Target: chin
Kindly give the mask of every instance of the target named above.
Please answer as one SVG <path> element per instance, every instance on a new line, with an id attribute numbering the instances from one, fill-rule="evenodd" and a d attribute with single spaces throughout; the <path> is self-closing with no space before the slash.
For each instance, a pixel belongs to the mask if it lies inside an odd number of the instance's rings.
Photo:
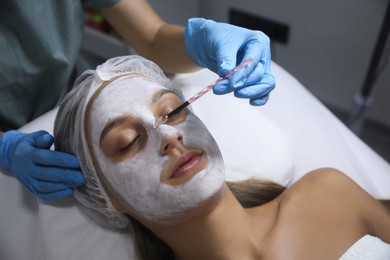
<path id="1" fill-rule="evenodd" d="M 224 189 L 225 185 L 223 184 L 220 189 L 216 190 L 213 194 L 202 201 L 197 205 L 186 209 L 180 212 L 176 212 L 170 216 L 166 216 L 153 220 L 154 224 L 165 225 L 169 226 L 172 225 L 178 225 L 178 224 L 192 221 L 192 219 L 207 215 L 215 209 L 220 202 L 222 198 L 224 193 Z"/>

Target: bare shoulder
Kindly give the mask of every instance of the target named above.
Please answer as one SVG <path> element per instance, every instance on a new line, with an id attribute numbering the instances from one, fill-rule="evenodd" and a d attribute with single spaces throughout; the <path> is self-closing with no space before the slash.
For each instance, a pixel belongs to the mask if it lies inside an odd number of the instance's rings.
<path id="1" fill-rule="evenodd" d="M 338 170 L 333 168 L 319 168 L 306 174 L 285 191 L 285 197 L 291 202 L 292 198 L 295 203 L 301 203 L 309 207 L 313 208 L 313 204 L 318 205 L 330 207 L 334 208 L 336 205 L 343 204 L 348 204 L 348 209 L 353 210 L 357 210 L 350 203 L 354 203 L 355 199 L 361 199 L 362 196 L 369 196 L 364 190 L 345 174 Z"/>
<path id="2" fill-rule="evenodd" d="M 338 197 L 342 194 L 344 199 L 353 198 L 356 193 L 365 193 L 365 191 L 349 177 L 345 174 L 337 169 L 331 168 L 320 168 L 309 172 L 300 179 L 290 187 L 291 192 L 298 195 L 301 193 L 306 196 L 310 193 L 311 194 L 326 195 L 327 198 Z"/>
<path id="3" fill-rule="evenodd" d="M 346 185 L 350 185 L 357 186 L 360 188 L 351 178 L 344 173 L 336 169 L 332 168 L 321 168 L 311 171 L 301 178 L 300 181 L 301 182 L 305 185 L 311 185 L 315 184 L 328 187 L 329 184 L 332 187 L 337 187 Z"/>
<path id="4" fill-rule="evenodd" d="M 322 198 L 325 200 L 329 200 L 334 203 L 349 203 L 348 207 L 357 210 L 362 209 L 371 204 L 378 205 L 381 204 L 346 174 L 334 168 L 319 168 L 308 173 L 304 176 L 295 184 L 297 193 L 302 193 L 306 195 L 310 194 L 314 196 L 319 196 L 316 198 Z"/>
<path id="5" fill-rule="evenodd" d="M 293 185 L 291 187 L 291 197 L 298 197 L 300 202 L 307 207 L 321 209 L 327 208 L 331 214 L 344 214 L 345 216 L 358 217 L 366 226 L 372 235 L 375 235 L 390 244 L 390 211 L 368 193 L 347 175 L 340 171 L 332 168 L 321 168 L 309 172 Z"/>

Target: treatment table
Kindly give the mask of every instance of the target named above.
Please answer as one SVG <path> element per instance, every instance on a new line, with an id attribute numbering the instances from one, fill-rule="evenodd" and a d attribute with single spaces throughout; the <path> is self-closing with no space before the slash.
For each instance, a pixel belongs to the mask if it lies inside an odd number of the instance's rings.
<path id="1" fill-rule="evenodd" d="M 226 166 L 226 175 L 228 180 L 239 180 L 254 177 L 268 179 L 289 186 L 311 170 L 322 167 L 334 167 L 344 172 L 376 198 L 390 198 L 390 165 L 346 127 L 295 78 L 276 63 L 272 63 L 272 68 L 277 84 L 267 104 L 262 107 L 251 107 L 247 100 L 241 100 L 230 94 L 219 96 L 208 93 L 193 104 L 192 109 L 204 122 L 220 146 Z M 108 229 L 97 224 L 88 217 L 73 197 L 58 202 L 46 202 L 38 200 L 13 177 L 5 173 L 0 173 L 0 259 L 9 260 L 40 260 L 51 259 L 55 260 L 122 259 L 134 259 L 133 237 L 131 233 Z M 181 87 L 187 99 L 219 77 L 208 70 L 204 69 L 194 73 L 177 75 L 172 78 L 174 84 Z M 19 129 L 24 132 L 32 132 L 38 130 L 45 130 L 52 134 L 53 124 L 57 109 L 54 109 Z"/>

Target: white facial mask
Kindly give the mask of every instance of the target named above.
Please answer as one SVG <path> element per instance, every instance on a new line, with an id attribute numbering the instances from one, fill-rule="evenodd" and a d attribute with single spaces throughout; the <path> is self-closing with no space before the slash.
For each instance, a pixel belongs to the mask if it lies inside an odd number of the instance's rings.
<path id="1" fill-rule="evenodd" d="M 192 209 L 196 208 L 222 191 L 225 179 L 223 162 L 221 154 L 215 141 L 203 123 L 190 111 L 185 121 L 175 126 L 162 125 L 156 129 L 153 126 L 155 118 L 150 108 L 150 99 L 155 92 L 165 88 L 156 83 L 141 77 L 128 76 L 116 80 L 104 88 L 94 101 L 91 109 L 89 121 L 91 128 L 91 140 L 96 158 L 106 179 L 125 201 L 134 213 L 154 222 L 167 223 L 178 220 Z M 99 145 L 101 132 L 107 123 L 115 117 L 127 115 L 138 119 L 146 130 L 147 134 L 146 146 L 132 158 L 116 163 L 107 158 Z M 160 155 L 159 150 L 164 139 L 169 136 L 176 136 L 180 134 L 183 136 L 183 144 L 187 147 L 198 148 L 203 150 L 207 156 L 208 162 L 204 169 L 182 184 L 173 186 L 162 182 L 161 177 L 162 172 L 169 157 Z"/>

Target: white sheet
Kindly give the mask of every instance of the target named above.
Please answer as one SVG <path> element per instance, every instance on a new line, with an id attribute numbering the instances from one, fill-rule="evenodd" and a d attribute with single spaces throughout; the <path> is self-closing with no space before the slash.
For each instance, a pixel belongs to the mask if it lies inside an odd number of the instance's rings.
<path id="1" fill-rule="evenodd" d="M 277 87 L 273 92 L 270 100 L 265 107 L 250 107 L 246 100 L 239 100 L 231 95 L 217 96 L 209 93 L 193 104 L 194 110 L 210 129 L 221 148 L 227 168 L 227 179 L 241 179 L 254 176 L 271 179 L 285 185 L 293 182 L 312 169 L 326 166 L 341 169 L 377 198 L 390 198 L 390 165 L 353 134 L 293 77 L 274 62 L 272 68 L 277 80 Z M 102 228 L 86 217 L 72 198 L 59 202 L 47 203 L 38 201 L 11 176 L 0 174 L 0 259 L 13 260 L 35 259 L 39 260 L 46 259 L 133 259 L 132 235 Z M 195 93 L 218 77 L 205 69 L 196 73 L 179 75 L 174 78 L 174 83 L 182 86 L 187 97 Z M 44 129 L 51 133 L 56 110 L 55 109 L 25 126 L 20 130 L 28 132 Z"/>

